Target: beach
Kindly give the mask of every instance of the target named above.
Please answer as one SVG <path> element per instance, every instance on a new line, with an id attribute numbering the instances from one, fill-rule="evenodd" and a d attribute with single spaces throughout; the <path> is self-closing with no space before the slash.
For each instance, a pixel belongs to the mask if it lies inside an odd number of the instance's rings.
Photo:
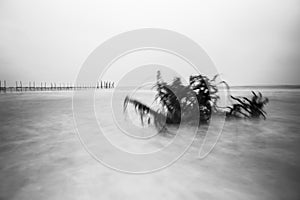
<path id="1" fill-rule="evenodd" d="M 270 101 L 265 108 L 267 115 L 267 120 L 230 120 L 225 123 L 220 139 L 211 153 L 204 159 L 196 158 L 202 138 L 200 135 L 184 155 L 176 163 L 156 172 L 137 175 L 119 172 L 103 165 L 92 157 L 84 148 L 78 137 L 72 111 L 72 91 L 8 93 L 0 95 L 0 179 L 0 199 L 21 199 L 25 200 L 46 199 L 111 199 L 115 200 L 152 199 L 176 200 L 183 199 L 248 199 L 268 199 L 272 200 L 281 199 L 300 199 L 300 193 L 298 188 L 300 184 L 300 123 L 300 89 L 274 88 L 260 90 Z M 105 119 L 104 126 L 105 134 L 125 148 L 128 143 L 124 136 L 118 136 L 114 130 L 114 120 L 108 117 L 111 105 L 109 100 L 113 90 L 96 91 L 96 113 L 99 118 Z M 138 151 L 145 145 L 151 149 L 162 145 L 169 140 L 166 136 L 158 136 L 155 140 L 139 146 L 130 145 L 129 150 Z M 251 96 L 251 88 L 232 90 L 233 95 Z M 140 96 L 142 102 L 151 103 L 148 93 Z M 151 126 L 147 131 L 152 131 Z"/>

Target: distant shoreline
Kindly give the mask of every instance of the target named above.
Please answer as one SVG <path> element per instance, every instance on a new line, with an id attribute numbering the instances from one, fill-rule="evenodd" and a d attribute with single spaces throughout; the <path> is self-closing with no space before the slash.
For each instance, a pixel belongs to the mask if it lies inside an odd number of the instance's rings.
<path id="1" fill-rule="evenodd" d="M 231 86 L 229 87 L 233 89 L 237 89 L 241 88 L 239 89 L 252 88 L 268 89 L 300 89 L 300 85 L 248 85 L 246 86 Z"/>

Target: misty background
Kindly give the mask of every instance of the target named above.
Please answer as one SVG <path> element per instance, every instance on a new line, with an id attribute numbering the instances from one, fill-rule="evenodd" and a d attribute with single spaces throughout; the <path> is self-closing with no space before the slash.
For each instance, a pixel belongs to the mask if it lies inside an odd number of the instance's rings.
<path id="1" fill-rule="evenodd" d="M 185 35 L 198 43 L 207 53 L 214 62 L 222 77 L 231 85 L 273 85 L 300 84 L 299 74 L 300 52 L 300 0 L 275 1 L 271 0 L 250 0 L 242 1 L 234 0 L 168 1 L 154 0 L 150 1 L 140 0 L 87 1 L 55 0 L 48 1 L 30 0 L 25 1 L 9 0 L 0 0 L 0 80 L 7 80 L 9 85 L 13 85 L 16 80 L 42 82 L 74 82 L 82 64 L 93 50 L 103 42 L 113 36 L 123 32 L 141 28 L 160 28 L 172 30 Z M 112 75 L 105 78 L 117 81 L 117 78 Z"/>

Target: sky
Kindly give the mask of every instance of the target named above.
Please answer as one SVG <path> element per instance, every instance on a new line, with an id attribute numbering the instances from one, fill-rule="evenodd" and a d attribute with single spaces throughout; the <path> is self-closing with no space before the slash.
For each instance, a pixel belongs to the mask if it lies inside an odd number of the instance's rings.
<path id="1" fill-rule="evenodd" d="M 195 41 L 204 49 L 215 64 L 223 79 L 232 85 L 267 85 L 300 84 L 299 76 L 300 72 L 300 0 L 218 0 L 174 1 L 154 0 L 149 1 L 141 0 L 111 0 L 95 1 L 53 0 L 49 1 L 31 0 L 0 0 L 0 80 L 6 80 L 10 85 L 19 80 L 26 82 L 31 81 L 42 82 L 54 82 L 61 83 L 74 82 L 82 65 L 92 51 L 105 41 L 113 36 L 128 31 L 141 28 L 160 28 L 172 30 L 185 35 Z M 107 78 L 117 81 L 120 77 L 107 76 Z"/>

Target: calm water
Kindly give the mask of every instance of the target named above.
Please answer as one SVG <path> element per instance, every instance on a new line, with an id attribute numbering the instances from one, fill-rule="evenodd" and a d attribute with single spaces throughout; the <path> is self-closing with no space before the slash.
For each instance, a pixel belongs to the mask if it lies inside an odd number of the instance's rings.
<path id="1" fill-rule="evenodd" d="M 72 111 L 72 92 L 55 92 L 11 94 L 0 95 L 0 179 L 0 199 L 137 199 L 273 199 L 300 199 L 300 193 L 298 189 L 300 184 L 300 123 L 300 90 L 269 89 L 262 91 L 265 96 L 269 97 L 270 102 L 265 109 L 268 113 L 267 120 L 254 121 L 244 120 L 235 120 L 227 121 L 224 127 L 221 138 L 211 154 L 203 160 L 197 158 L 201 137 L 197 137 L 197 141 L 181 159 L 173 165 L 156 173 L 141 175 L 133 175 L 116 172 L 102 165 L 91 157 L 83 148 L 76 134 Z M 133 151 L 139 151 L 146 146 L 150 150 L 168 142 L 169 138 L 160 136 L 151 142 L 146 142 L 141 145 L 134 145 L 115 132 L 113 119 L 110 118 L 110 91 L 99 91 L 96 96 L 96 115 L 102 119 L 106 135 L 119 145 Z M 234 90 L 233 95 L 251 95 L 249 90 Z M 141 101 L 149 103 L 151 98 L 146 94 L 141 96 Z M 149 127 L 148 133 L 155 130 Z M 86 120 L 88 125 L 89 115 Z"/>

